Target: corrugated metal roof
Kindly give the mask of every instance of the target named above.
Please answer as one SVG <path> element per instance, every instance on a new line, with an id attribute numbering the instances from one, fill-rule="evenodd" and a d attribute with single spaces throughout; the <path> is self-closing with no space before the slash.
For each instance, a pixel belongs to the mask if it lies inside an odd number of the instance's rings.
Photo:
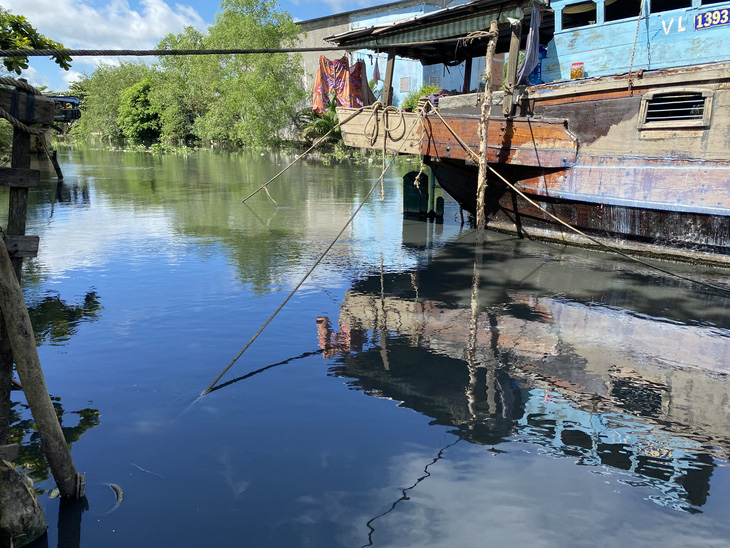
<path id="1" fill-rule="evenodd" d="M 507 25 L 511 19 L 529 20 L 529 7 L 532 2 L 523 0 L 476 0 L 468 3 L 439 10 L 407 19 L 350 31 L 326 38 L 331 43 L 342 46 L 360 46 L 364 49 L 381 50 L 395 48 L 397 55 L 421 60 L 425 64 L 430 64 L 457 61 L 472 56 L 474 49 L 483 50 L 483 44 L 467 45 L 458 42 L 471 32 L 488 29 L 491 20 L 495 19 L 502 25 Z M 547 4 L 547 0 L 534 0 L 542 4 Z"/>

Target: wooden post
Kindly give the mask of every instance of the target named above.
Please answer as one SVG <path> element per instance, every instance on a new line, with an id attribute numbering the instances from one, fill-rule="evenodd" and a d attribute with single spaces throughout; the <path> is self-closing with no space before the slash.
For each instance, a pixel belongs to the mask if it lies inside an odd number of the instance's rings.
<path id="1" fill-rule="evenodd" d="M 84 478 L 77 473 L 47 389 L 39 359 L 32 327 L 20 286 L 22 267 L 22 257 L 29 254 L 22 249 L 29 238 L 25 236 L 28 195 L 28 188 L 37 180 L 36 173 L 30 170 L 30 135 L 14 128 L 11 169 L 0 172 L 0 184 L 6 184 L 10 186 L 8 219 L 3 241 L 0 245 L 0 307 L 5 325 L 5 331 L 14 362 L 29 406 L 42 441 L 43 450 L 61 495 L 68 498 L 78 498 L 84 495 Z M 46 99 L 30 100 L 24 92 L 16 96 L 21 121 L 28 123 L 37 122 L 39 116 L 47 120 L 53 117 L 47 107 L 54 102 Z M 10 99 L 7 95 L 10 90 L 1 90 L 0 103 Z M 20 249 L 11 260 L 7 246 Z"/>
<path id="2" fill-rule="evenodd" d="M 75 468 L 59 422 L 48 392 L 38 355 L 31 322 L 18 280 L 5 245 L 0 245 L 0 304 L 19 377 L 36 425 L 41 437 L 43 449 L 53 475 L 62 496 L 77 498 L 84 495 L 78 491 L 84 485 Z"/>
<path id="3" fill-rule="evenodd" d="M 395 49 L 388 50 L 388 55 L 386 67 L 386 72 L 385 76 L 382 101 L 385 106 L 389 106 L 392 105 L 393 95 L 393 81 L 395 57 Z"/>
<path id="4" fill-rule="evenodd" d="M 516 84 L 516 79 L 519 61 L 519 57 L 522 26 L 522 21 L 520 20 L 511 25 L 511 37 L 507 70 L 507 80 L 505 83 L 505 93 L 503 103 L 503 115 L 506 117 L 512 116 L 514 108 L 514 95 Z"/>
<path id="5" fill-rule="evenodd" d="M 488 126 L 492 100 L 492 70 L 494 55 L 499 34 L 497 21 L 492 19 L 489 30 L 489 39 L 487 47 L 485 74 L 485 87 L 481 110 L 479 129 L 480 148 L 479 153 L 479 165 L 477 185 L 477 202 L 476 206 L 477 234 L 476 238 L 477 244 L 482 244 L 484 240 L 484 230 L 486 225 L 485 212 L 485 198 L 487 183 L 487 146 Z"/>
<path id="6" fill-rule="evenodd" d="M 465 60 L 465 64 L 464 79 L 462 91 L 463 94 L 469 93 L 470 89 L 470 84 L 472 72 L 473 57 L 470 57 Z"/>
<path id="7" fill-rule="evenodd" d="M 11 186 L 9 192 L 9 206 L 7 226 L 5 232 L 8 235 L 25 235 L 26 227 L 28 192 L 28 187 L 20 186 Z M 25 133 L 18 129 L 14 129 L 11 165 L 14 168 L 29 169 L 31 160 L 30 155 L 30 134 Z M 12 262 L 17 279 L 21 280 L 22 264 L 22 257 L 13 257 Z"/>

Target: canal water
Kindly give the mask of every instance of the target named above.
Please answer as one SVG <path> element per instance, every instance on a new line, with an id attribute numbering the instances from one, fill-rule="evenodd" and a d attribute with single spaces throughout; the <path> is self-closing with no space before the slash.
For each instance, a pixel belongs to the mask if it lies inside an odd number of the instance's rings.
<path id="1" fill-rule="evenodd" d="M 730 296 L 615 256 L 490 233 L 483 248 L 475 248 L 473 230 L 461 225 L 458 207 L 448 199 L 442 224 L 402 218 L 402 176 L 418 166 L 400 159 L 376 190 L 330 252 L 272 322 L 206 397 L 198 396 L 239 353 L 338 234 L 379 176 L 379 163 L 300 162 L 246 204 L 240 201 L 294 159 L 288 152 L 196 153 L 184 157 L 70 148 L 58 154 L 66 179 L 58 184 L 45 164 L 41 189 L 32 191 L 28 233 L 40 235 L 39 257 L 25 262 L 24 285 L 48 385 L 62 420 L 77 468 L 86 473 L 87 499 L 78 505 L 56 499 L 29 413 L 19 392 L 13 392 L 14 427 L 26 473 L 32 477 L 49 525 L 47 537 L 35 547 L 238 547 L 715 546 L 730 546 Z M 662 269 L 728 287 L 728 271 L 661 262 Z M 118 507 L 112 483 L 125 493 Z"/>

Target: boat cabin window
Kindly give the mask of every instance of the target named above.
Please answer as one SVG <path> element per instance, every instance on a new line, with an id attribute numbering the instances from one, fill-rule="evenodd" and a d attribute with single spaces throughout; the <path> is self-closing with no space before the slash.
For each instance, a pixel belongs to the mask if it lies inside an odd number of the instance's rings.
<path id="1" fill-rule="evenodd" d="M 640 10 L 641 0 L 615 0 L 612 2 L 609 0 L 605 4 L 605 21 L 607 22 L 619 20 L 627 18 L 634 18 L 638 17 Z"/>
<path id="2" fill-rule="evenodd" d="M 578 3 L 567 5 L 562 10 L 562 29 L 565 30 L 578 27 L 595 24 L 597 20 L 597 13 L 596 4 L 592 1 Z"/>
<path id="3" fill-rule="evenodd" d="M 692 0 L 651 0 L 650 7 L 651 13 L 657 13 L 671 10 L 684 8 L 688 8 L 692 7 Z"/>
<path id="4" fill-rule="evenodd" d="M 701 5 L 715 4 L 727 1 L 728 0 L 702 0 L 701 3 Z"/>
<path id="5" fill-rule="evenodd" d="M 712 98 L 712 92 L 707 90 L 676 89 L 671 90 L 649 92 L 643 95 L 639 119 L 639 129 L 650 129 L 655 128 L 660 129 L 698 127 L 709 127 Z"/>

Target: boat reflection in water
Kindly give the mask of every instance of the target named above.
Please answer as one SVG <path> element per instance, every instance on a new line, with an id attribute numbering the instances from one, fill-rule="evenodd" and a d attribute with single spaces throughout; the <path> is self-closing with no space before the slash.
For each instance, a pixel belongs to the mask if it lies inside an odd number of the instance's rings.
<path id="1" fill-rule="evenodd" d="M 498 451 L 500 442 L 527 444 L 546 457 L 571 459 L 597 473 L 611 473 L 624 485 L 650 489 L 649 499 L 668 508 L 695 513 L 707 502 L 712 476 L 718 466 L 725 466 L 730 443 L 730 309 L 728 296 L 606 255 L 595 255 L 492 235 L 492 240 L 475 259 L 473 242 L 462 240 L 442 250 L 437 258 L 419 270 L 406 273 L 381 273 L 357 283 L 346 295 L 335 328 L 326 317 L 317 318 L 320 347 L 333 360 L 332 375 L 349 379 L 349 385 L 372 396 L 387 398 L 435 419 L 435 423 L 455 427 L 457 437 Z M 721 279 L 724 274 L 703 269 L 692 274 Z"/>

